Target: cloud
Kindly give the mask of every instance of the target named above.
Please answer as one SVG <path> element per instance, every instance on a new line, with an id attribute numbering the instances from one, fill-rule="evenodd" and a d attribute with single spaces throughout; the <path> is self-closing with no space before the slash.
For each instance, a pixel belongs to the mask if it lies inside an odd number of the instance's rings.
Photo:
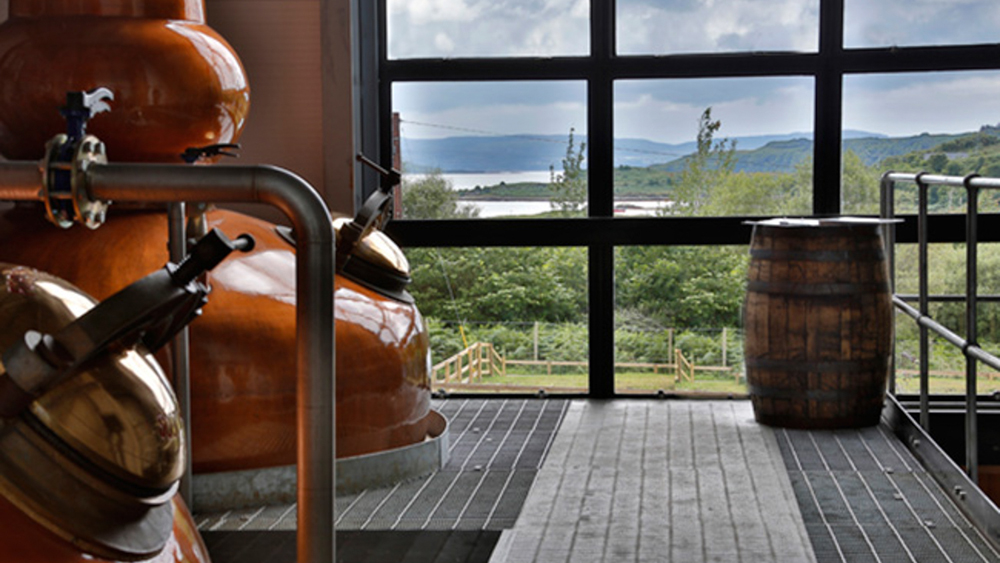
<path id="1" fill-rule="evenodd" d="M 712 107 L 712 118 L 722 122 L 719 137 L 729 137 L 811 131 L 813 118 L 812 80 L 799 78 L 767 78 L 763 79 L 729 79 L 636 81 L 616 91 L 615 116 L 615 136 L 621 138 L 641 138 L 674 143 L 692 141 L 696 136 L 699 117 L 707 107 Z"/>
<path id="2" fill-rule="evenodd" d="M 434 46 L 439 52 L 446 53 L 450 53 L 454 51 L 454 42 L 449 35 L 443 32 L 438 32 L 434 38 Z"/>
<path id="3" fill-rule="evenodd" d="M 466 22 L 471 21 L 479 17 L 481 12 L 476 5 L 465 0 L 388 0 L 388 14 L 400 17 L 405 17 L 412 25 L 427 25 L 439 22 Z"/>
<path id="4" fill-rule="evenodd" d="M 814 0 L 772 0 L 768 2 L 748 2 L 744 0 L 727 0 L 656 2 L 645 0 L 621 0 L 618 15 L 618 50 L 624 54 L 668 54 L 702 52 L 706 53 L 748 50 L 771 50 L 816 51 L 818 47 L 818 3 Z"/>
<path id="5" fill-rule="evenodd" d="M 390 0 L 388 8 L 389 52 L 391 58 L 437 57 L 550 56 L 565 55 L 585 55 L 589 49 L 589 5 L 586 0 L 509 0 L 502 2 L 491 0 Z M 435 39 L 443 34 L 450 39 L 449 45 L 440 45 Z"/>
<path id="6" fill-rule="evenodd" d="M 850 0 L 845 3 L 845 47 L 901 46 L 970 43 L 996 43 L 999 37 L 996 30 L 1000 27 L 1000 5 L 994 0 L 912 0 L 891 2 L 863 0 Z"/>
<path id="7" fill-rule="evenodd" d="M 584 55 L 589 52 L 589 1 L 578 0 L 389 0 L 390 57 L 466 57 Z M 699 115 L 708 105 L 723 124 L 721 134 L 728 137 L 812 130 L 813 122 L 814 81 L 808 77 L 718 79 L 624 80 L 615 84 L 615 135 L 676 142 L 693 140 Z M 626 53 L 735 52 L 769 49 L 815 51 L 818 44 L 818 0 L 619 0 L 619 49 Z M 459 135 L 462 128 L 507 134 L 565 134 L 570 127 L 586 132 L 586 85 L 581 81 L 400 83 L 393 85 L 394 106 L 407 121 L 458 127 L 458 131 L 411 124 L 409 134 L 418 138 Z M 844 127 L 894 135 L 968 131 L 1000 120 L 1000 71 L 845 76 Z M 845 0 L 847 43 L 862 41 L 869 45 L 1000 41 L 1000 3 L 996 0 Z"/>
<path id="8" fill-rule="evenodd" d="M 1000 72 L 952 72 L 948 73 L 848 76 L 844 83 L 844 127 L 873 130 L 894 136 L 916 135 L 923 132 L 936 133 L 952 133 L 976 130 L 983 124 L 996 124 L 1000 119 Z"/>

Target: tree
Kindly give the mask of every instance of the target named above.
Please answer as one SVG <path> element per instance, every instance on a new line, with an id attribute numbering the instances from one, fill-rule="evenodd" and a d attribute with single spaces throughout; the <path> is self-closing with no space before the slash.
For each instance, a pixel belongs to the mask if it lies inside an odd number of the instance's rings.
<path id="1" fill-rule="evenodd" d="M 702 205 L 703 214 L 715 216 L 763 216 L 786 215 L 806 215 L 810 213 L 809 184 L 802 185 L 796 175 L 784 173 L 752 173 L 741 172 L 729 174 L 720 181 L 709 200 Z"/>
<path id="2" fill-rule="evenodd" d="M 711 197 L 715 187 L 734 171 L 735 163 L 735 141 L 724 138 L 720 140 L 714 140 L 714 136 L 721 127 L 721 121 L 712 120 L 711 107 L 707 107 L 699 119 L 697 139 L 697 151 L 689 157 L 679 180 L 674 189 L 673 196 L 675 204 L 669 212 L 685 215 L 702 215 L 704 207 Z"/>
<path id="3" fill-rule="evenodd" d="M 413 284 L 410 289 L 424 315 L 431 318 L 484 322 L 579 322 L 585 319 L 587 304 L 586 251 L 582 248 L 544 247 L 540 248 L 472 247 L 443 249 L 429 248 L 410 248 L 407 253 L 411 264 Z"/>
<path id="4" fill-rule="evenodd" d="M 581 142 L 578 149 L 574 153 L 574 129 L 570 128 L 566 155 L 562 160 L 563 173 L 555 174 L 554 167 L 550 166 L 550 185 L 551 193 L 550 204 L 560 215 L 571 216 L 580 216 L 585 214 L 587 206 L 587 182 L 585 173 L 581 166 L 585 156 L 586 142 Z"/>
<path id="5" fill-rule="evenodd" d="M 629 309 L 662 326 L 699 328 L 733 326 L 739 325 L 739 313 L 745 289 L 748 255 L 745 248 L 708 246 L 692 247 L 629 246 L 618 249 L 616 264 L 617 268 L 616 301 L 620 309 Z"/>
<path id="6" fill-rule="evenodd" d="M 440 170 L 436 169 L 417 180 L 408 180 L 405 175 L 401 186 L 403 215 L 407 219 L 446 219 L 469 218 L 477 217 L 480 211 L 478 207 L 465 205 L 459 205 L 459 197 L 448 180 L 444 178 Z"/>
<path id="7" fill-rule="evenodd" d="M 864 214 L 877 215 L 880 210 L 880 177 L 876 169 L 865 165 L 861 158 L 852 151 L 848 150 L 843 153 L 842 172 L 842 211 L 847 214 Z"/>

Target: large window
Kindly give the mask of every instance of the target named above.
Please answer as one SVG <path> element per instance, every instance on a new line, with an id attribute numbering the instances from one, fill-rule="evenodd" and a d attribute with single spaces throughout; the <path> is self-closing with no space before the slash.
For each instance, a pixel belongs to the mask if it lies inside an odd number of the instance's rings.
<path id="1" fill-rule="evenodd" d="M 361 20 L 362 146 L 385 164 L 403 166 L 402 213 L 386 229 L 406 248 L 495 248 L 571 257 L 574 268 L 559 275 L 575 276 L 576 329 L 533 313 L 500 313 L 468 326 L 482 334 L 503 325 L 511 342 L 532 343 L 503 351 L 507 358 L 545 359 L 545 342 L 561 342 L 577 363 L 555 371 L 588 383 L 559 386 L 538 374 L 553 392 L 584 392 L 601 398 L 623 393 L 664 391 L 679 383 L 677 351 L 697 365 L 718 368 L 719 385 L 739 385 L 739 302 L 740 252 L 750 241 L 749 219 L 778 215 L 872 214 L 878 211 L 878 178 L 885 170 L 914 171 L 913 167 L 956 174 L 1000 172 L 1000 114 L 997 110 L 1000 4 L 993 1 L 831 0 L 716 1 L 711 3 L 670 0 L 449 0 L 357 2 Z M 524 285 L 523 296 L 552 294 L 532 284 L 546 283 L 556 266 L 543 260 L 533 265 L 538 275 L 500 277 Z M 674 295 L 649 296 L 643 275 L 660 275 L 647 281 L 690 298 L 681 304 Z M 465 260 L 462 275 L 486 275 L 488 265 Z M 685 316 L 683 310 L 711 311 L 718 317 Z M 913 229 L 903 224 L 900 242 L 913 238 Z M 444 323 L 455 353 L 454 323 Z"/>

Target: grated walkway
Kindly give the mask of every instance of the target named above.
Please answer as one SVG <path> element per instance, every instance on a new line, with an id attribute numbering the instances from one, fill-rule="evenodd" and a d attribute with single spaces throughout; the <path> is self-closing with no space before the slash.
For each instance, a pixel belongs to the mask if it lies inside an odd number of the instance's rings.
<path id="1" fill-rule="evenodd" d="M 499 530 L 513 526 L 529 490 L 552 442 L 569 403 L 565 400 L 528 400 L 467 399 L 435 401 L 434 407 L 449 420 L 449 460 L 445 467 L 429 476 L 400 483 L 393 487 L 368 489 L 352 495 L 338 496 L 336 500 L 336 530 Z M 289 504 L 211 513 L 196 514 L 196 523 L 202 532 L 253 530 L 296 530 L 296 505 Z"/>
<path id="2" fill-rule="evenodd" d="M 776 430 L 781 451 L 819 563 L 858 562 L 920 562 L 927 561 L 985 563 L 1000 561 L 1000 556 L 958 510 L 929 474 L 895 436 L 883 426 L 854 430 L 822 431 Z"/>
<path id="3" fill-rule="evenodd" d="M 819 563 L 890 562 L 1000 563 L 1000 558 L 896 437 L 884 426 L 857 430 L 811 431 L 775 429 L 755 423 L 750 401 L 467 399 L 449 399 L 434 404 L 451 422 L 450 460 L 445 468 L 425 478 L 337 499 L 338 562 L 470 563 L 647 562 Z M 195 516 L 215 563 L 294 561 L 295 505 Z"/>

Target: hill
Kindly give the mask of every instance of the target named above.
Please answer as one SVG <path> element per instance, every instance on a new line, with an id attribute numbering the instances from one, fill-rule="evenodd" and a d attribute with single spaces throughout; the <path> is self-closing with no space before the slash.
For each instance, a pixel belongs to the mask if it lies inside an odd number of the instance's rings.
<path id="1" fill-rule="evenodd" d="M 563 135 L 513 135 L 509 136 L 461 136 L 436 139 L 401 139 L 401 149 L 404 165 L 408 172 L 421 173 L 436 169 L 446 173 L 498 172 L 511 171 L 548 170 L 550 166 L 559 169 L 566 150 L 567 137 Z M 695 141 L 677 144 L 662 143 L 643 139 L 623 138 L 615 140 L 615 166 L 645 167 L 677 160 L 696 151 Z M 782 135 L 767 135 L 735 137 L 736 146 L 742 151 L 751 152 L 776 142 L 811 138 L 811 134 L 790 133 Z M 846 131 L 845 138 L 863 137 L 877 139 L 885 136 L 859 131 Z M 586 136 L 577 136 L 577 142 L 586 141 Z"/>
<path id="2" fill-rule="evenodd" d="M 801 138 L 784 141 L 774 141 L 754 150 L 737 150 L 735 170 L 749 172 L 790 172 L 800 163 L 813 155 L 813 143 L 810 139 Z M 915 152 L 929 151 L 941 144 L 959 139 L 970 134 L 932 135 L 926 133 L 918 136 L 899 138 L 878 137 L 848 138 L 843 143 L 845 150 L 852 151 L 859 156 L 866 165 L 873 166 L 890 157 L 895 157 Z M 669 162 L 650 166 L 658 171 L 674 173 L 679 172 L 687 166 L 687 156 Z"/>
<path id="3" fill-rule="evenodd" d="M 974 173 L 1000 178 L 1000 128 L 984 127 L 978 132 L 950 135 L 935 135 L 925 134 L 903 138 L 876 138 L 870 137 L 847 139 L 844 143 L 845 148 L 856 153 L 867 166 L 875 167 L 880 171 L 891 170 L 915 172 L 920 171 L 958 175 Z M 618 165 L 614 172 L 614 189 L 617 197 L 663 197 L 669 194 L 674 178 L 687 167 L 688 155 L 666 163 L 643 166 Z M 745 172 L 788 173 L 812 154 L 813 142 L 808 139 L 771 140 L 757 149 L 736 151 L 735 170 Z M 514 184 L 479 188 L 462 192 L 461 197 L 471 199 L 529 199 L 549 197 L 548 185 L 543 183 L 518 183 Z"/>

